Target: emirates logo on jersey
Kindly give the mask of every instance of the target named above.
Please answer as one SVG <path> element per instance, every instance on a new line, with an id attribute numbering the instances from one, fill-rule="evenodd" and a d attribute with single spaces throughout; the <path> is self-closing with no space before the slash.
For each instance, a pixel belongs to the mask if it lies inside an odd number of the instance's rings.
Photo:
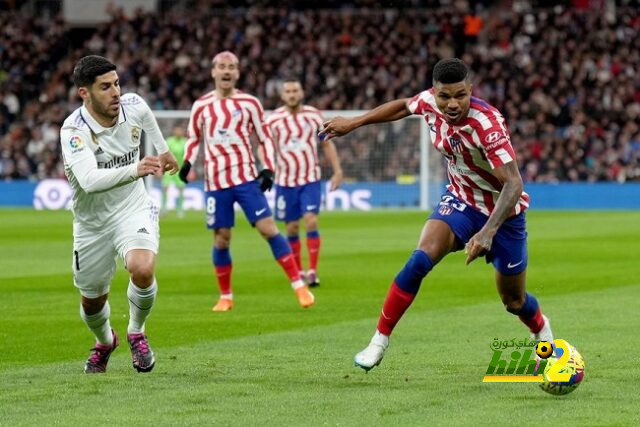
<path id="1" fill-rule="evenodd" d="M 495 132 L 492 132 L 485 137 L 485 142 L 489 143 L 493 143 L 496 142 L 501 139 L 502 135 L 502 132 L 498 131 L 493 131 Z"/>

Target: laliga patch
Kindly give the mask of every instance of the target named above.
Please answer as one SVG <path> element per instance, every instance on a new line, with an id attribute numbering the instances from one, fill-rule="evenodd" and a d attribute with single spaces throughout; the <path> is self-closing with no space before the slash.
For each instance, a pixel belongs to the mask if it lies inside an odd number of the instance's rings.
<path id="1" fill-rule="evenodd" d="M 70 138 L 69 143 L 71 150 L 72 154 L 73 153 L 81 151 L 84 147 L 84 142 L 81 137 L 77 135 L 74 135 Z"/>
<path id="2" fill-rule="evenodd" d="M 443 216 L 445 216 L 450 215 L 453 211 L 453 207 L 446 205 L 441 205 L 438 210 L 439 214 Z"/>

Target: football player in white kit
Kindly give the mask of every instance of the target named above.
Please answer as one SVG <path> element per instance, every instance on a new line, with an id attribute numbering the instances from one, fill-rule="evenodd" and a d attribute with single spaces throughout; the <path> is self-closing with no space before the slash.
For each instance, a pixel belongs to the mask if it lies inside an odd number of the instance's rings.
<path id="1" fill-rule="evenodd" d="M 147 193 L 141 177 L 152 174 L 161 175 L 167 170 L 174 174 L 178 171 L 178 164 L 168 148 L 150 108 L 139 95 L 131 93 L 121 96 L 118 76 L 115 65 L 103 57 L 92 55 L 81 58 L 74 68 L 73 81 L 84 104 L 67 117 L 61 129 L 61 143 L 66 175 L 74 191 L 73 202 L 73 267 L 74 283 L 81 293 L 80 315 L 98 340 L 85 365 L 85 373 L 105 373 L 110 355 L 120 342 L 110 325 L 108 294 L 116 266 L 116 256 L 121 256 L 130 275 L 127 293 L 130 309 L 127 337 L 132 354 L 133 366 L 138 372 L 150 372 L 154 367 L 155 359 L 145 334 L 145 321 L 150 312 L 157 293 L 157 285 L 154 274 L 155 260 L 159 245 L 158 210 Z M 160 156 L 146 156 L 139 161 L 142 131 L 152 142 Z"/>

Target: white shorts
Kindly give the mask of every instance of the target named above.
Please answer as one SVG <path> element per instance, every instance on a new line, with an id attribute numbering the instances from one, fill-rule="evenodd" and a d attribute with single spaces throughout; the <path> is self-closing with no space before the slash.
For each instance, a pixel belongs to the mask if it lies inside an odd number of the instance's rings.
<path id="1" fill-rule="evenodd" d="M 148 207 L 130 213 L 122 212 L 117 220 L 100 230 L 90 230 L 74 222 L 74 248 L 72 264 L 73 264 L 74 284 L 79 290 L 82 296 L 93 299 L 108 293 L 116 267 L 116 259 L 118 255 L 126 261 L 126 254 L 133 249 L 147 249 L 157 254 L 159 245 L 158 208 L 150 202 Z"/>

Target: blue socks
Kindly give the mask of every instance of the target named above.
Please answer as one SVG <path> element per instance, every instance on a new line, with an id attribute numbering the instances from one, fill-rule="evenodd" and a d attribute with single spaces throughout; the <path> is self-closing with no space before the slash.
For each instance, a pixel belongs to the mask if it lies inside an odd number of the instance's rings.
<path id="1" fill-rule="evenodd" d="M 289 244 L 294 244 L 300 241 L 298 235 L 289 235 L 287 238 Z"/>
<path id="2" fill-rule="evenodd" d="M 214 265 L 220 267 L 230 265 L 232 261 L 230 256 L 230 252 L 228 248 L 222 249 L 218 249 L 214 247 L 212 251 L 212 261 Z"/>
<path id="3" fill-rule="evenodd" d="M 537 300 L 532 294 L 526 293 L 525 295 L 525 299 L 524 303 L 519 312 L 513 313 L 526 319 L 532 318 L 537 312 L 539 308 L 539 304 Z"/>
<path id="4" fill-rule="evenodd" d="M 402 270 L 398 274 L 395 279 L 395 283 L 400 289 L 413 294 L 417 294 L 423 279 L 429 272 L 433 268 L 434 264 L 428 255 L 423 250 L 415 250 Z"/>
<path id="5" fill-rule="evenodd" d="M 291 254 L 292 252 L 286 238 L 281 234 L 277 234 L 277 235 L 267 240 L 271 248 L 273 255 L 275 259 L 279 259 L 286 255 Z"/>

